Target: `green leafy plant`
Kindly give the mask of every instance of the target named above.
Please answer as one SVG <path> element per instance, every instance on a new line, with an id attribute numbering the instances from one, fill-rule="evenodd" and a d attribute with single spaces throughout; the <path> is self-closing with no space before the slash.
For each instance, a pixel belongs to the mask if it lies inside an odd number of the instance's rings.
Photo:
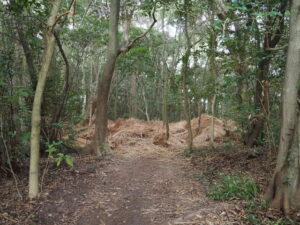
<path id="1" fill-rule="evenodd" d="M 290 219 L 286 218 L 281 218 L 275 221 L 267 221 L 267 224 L 274 225 L 295 225 L 296 223 Z"/>
<path id="2" fill-rule="evenodd" d="M 233 198 L 244 199 L 248 200 L 253 198 L 258 192 L 258 188 L 254 181 L 246 177 L 242 176 L 226 175 L 222 175 L 221 178 L 221 183 L 213 184 L 208 194 L 212 199 L 217 200 L 227 200 Z"/>
<path id="3" fill-rule="evenodd" d="M 57 166 L 60 166 L 62 162 L 66 162 L 66 164 L 70 166 L 74 166 L 74 157 L 71 156 L 67 154 L 64 154 L 60 152 L 58 152 L 58 146 L 62 144 L 62 141 L 58 141 L 60 142 L 53 142 L 53 143 L 48 145 L 48 149 L 45 151 L 49 153 L 49 157 L 53 159 L 56 163 Z"/>

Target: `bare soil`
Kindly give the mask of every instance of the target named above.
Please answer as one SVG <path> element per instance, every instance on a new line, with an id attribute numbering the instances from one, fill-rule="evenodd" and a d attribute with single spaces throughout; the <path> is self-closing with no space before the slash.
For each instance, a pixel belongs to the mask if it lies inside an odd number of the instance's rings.
<path id="1" fill-rule="evenodd" d="M 56 178 L 46 185 L 42 195 L 37 201 L 29 202 L 19 202 L 20 207 L 23 203 L 23 208 L 18 210 L 2 206 L 0 224 L 40 224 L 44 225 L 65 224 L 84 225 L 82 224 L 97 225 L 101 224 L 110 225 L 137 225 L 182 224 L 239 224 L 232 215 L 235 208 L 227 203 L 213 202 L 206 197 L 206 187 L 196 180 L 188 160 L 176 154 L 171 157 L 144 155 L 139 153 L 136 157 L 129 157 L 116 153 L 109 159 L 99 162 L 90 157 L 78 158 L 75 167 L 71 169 L 67 168 L 58 170 L 53 174 Z"/>
<path id="2" fill-rule="evenodd" d="M 111 156 L 101 161 L 97 161 L 91 156 L 78 156 L 75 161 L 75 166 L 71 168 L 65 165 L 57 169 L 53 164 L 46 175 L 41 196 L 36 201 L 20 200 L 17 195 L 12 180 L 4 179 L 0 181 L 0 196 L 2 200 L 0 204 L 0 224 L 10 224 L 73 225 L 155 225 L 196 224 L 210 225 L 243 224 L 241 219 L 240 210 L 234 203 L 216 202 L 208 199 L 206 195 L 207 186 L 195 178 L 196 171 L 189 159 L 178 154 L 183 151 L 185 131 L 185 124 L 180 122 L 171 126 L 173 133 L 169 141 L 156 143 L 158 130 L 161 125 L 159 121 L 145 122 L 131 119 L 131 121 L 120 120 L 114 123 L 110 122 L 110 143 L 114 148 Z M 87 143 L 93 134 L 92 126 L 83 131 L 77 140 Z M 19 182 L 19 186 L 22 196 L 27 196 L 27 174 Z M 198 136 L 208 136 L 205 133 L 198 131 Z M 220 123 L 220 130 L 224 125 Z"/>

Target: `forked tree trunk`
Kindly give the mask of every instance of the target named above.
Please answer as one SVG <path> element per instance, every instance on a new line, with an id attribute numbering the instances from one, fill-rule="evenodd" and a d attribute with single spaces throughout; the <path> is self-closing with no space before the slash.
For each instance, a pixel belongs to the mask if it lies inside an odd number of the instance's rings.
<path id="1" fill-rule="evenodd" d="M 96 153 L 97 157 L 101 158 L 108 154 L 110 150 L 107 140 L 108 101 L 109 93 L 112 79 L 115 68 L 116 61 L 118 56 L 131 50 L 136 42 L 146 36 L 146 35 L 152 28 L 156 22 L 156 19 L 153 11 L 153 22 L 146 32 L 141 35 L 137 37 L 127 45 L 119 47 L 118 40 L 118 24 L 119 20 L 120 0 L 111 0 L 110 7 L 109 32 L 109 38 L 107 59 L 104 68 L 103 74 L 101 78 L 98 83 L 97 99 L 96 120 L 95 132 L 94 139 L 91 145 L 88 146 L 88 151 Z"/>
<path id="2" fill-rule="evenodd" d="M 41 111 L 42 98 L 44 91 L 47 76 L 50 66 L 55 46 L 55 38 L 53 32 L 54 27 L 56 22 L 56 17 L 62 0 L 57 0 L 53 2 L 53 6 L 48 20 L 47 22 L 47 26 L 44 38 L 45 38 L 46 47 L 43 55 L 43 59 L 42 63 L 41 68 L 38 75 L 38 80 L 33 103 L 31 123 L 31 137 L 30 142 L 31 146 L 30 155 L 30 160 L 29 183 L 29 198 L 34 198 L 38 196 L 39 192 L 39 164 L 40 138 Z"/>
<path id="3" fill-rule="evenodd" d="M 300 60 L 300 0 L 293 0 L 291 9 L 290 30 L 289 44 L 287 61 L 286 65 L 285 78 L 283 90 L 282 109 L 282 120 L 279 149 L 275 171 L 266 194 L 266 199 L 271 202 L 270 206 L 274 208 L 280 208 L 286 215 L 289 214 L 291 208 L 300 208 L 300 182 L 299 178 L 300 160 L 300 142 L 299 138 L 300 131 L 299 108 L 299 101 L 297 101 L 299 87 L 300 65 L 299 58 Z"/>
<path id="4" fill-rule="evenodd" d="M 107 58 L 104 68 L 103 74 L 101 78 L 99 79 L 97 95 L 96 123 L 95 130 L 95 135 L 94 139 L 95 149 L 97 157 L 102 157 L 108 154 L 110 150 L 109 146 L 106 142 L 107 130 L 107 123 L 108 117 L 107 113 L 108 109 L 108 100 L 111 82 L 113 75 L 118 54 L 118 24 L 119 18 L 120 0 L 112 0 L 110 4 L 109 34 L 109 38 Z"/>

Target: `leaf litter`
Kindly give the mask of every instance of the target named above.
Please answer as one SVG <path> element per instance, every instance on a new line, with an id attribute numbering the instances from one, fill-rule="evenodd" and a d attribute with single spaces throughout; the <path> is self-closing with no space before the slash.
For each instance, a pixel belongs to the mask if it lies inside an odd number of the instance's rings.
<path id="1" fill-rule="evenodd" d="M 17 199 L 11 184 L 5 185 L 7 178 L 1 181 L 1 195 L 2 201 L 0 211 L 0 224 L 91 224 L 117 225 L 124 224 L 132 225 L 181 224 L 243 224 L 243 210 L 238 199 L 230 202 L 218 202 L 210 200 L 206 195 L 208 185 L 194 178 L 196 169 L 205 168 L 205 163 L 211 164 L 216 162 L 216 157 L 220 162 L 220 169 L 229 165 L 224 165 L 231 160 L 222 160 L 213 154 L 204 156 L 198 155 L 189 159 L 178 154 L 185 150 L 187 134 L 186 123 L 182 121 L 170 124 L 170 137 L 167 141 L 161 121 L 146 121 L 130 118 L 108 122 L 109 143 L 114 153 L 105 160 L 97 161 L 91 156 L 81 155 L 76 157 L 74 168 L 64 165 L 58 168 L 52 167 L 45 178 L 44 188 L 41 197 L 34 201 L 25 200 L 21 201 Z M 203 114 L 199 125 L 199 118 L 192 119 L 192 125 L 195 149 L 209 145 L 211 116 Z M 214 117 L 215 123 L 214 134 L 217 144 L 222 144 L 225 137 L 234 137 L 236 126 L 233 121 L 223 121 Z M 82 147 L 90 143 L 94 133 L 94 124 L 81 123 L 74 128 L 78 133 L 75 144 Z M 27 173 L 20 177 L 22 185 L 20 185 L 23 196 L 27 196 Z M 45 166 L 44 159 L 41 167 Z M 239 169 L 240 165 L 232 169 Z M 203 164 L 198 164 L 200 159 Z"/>

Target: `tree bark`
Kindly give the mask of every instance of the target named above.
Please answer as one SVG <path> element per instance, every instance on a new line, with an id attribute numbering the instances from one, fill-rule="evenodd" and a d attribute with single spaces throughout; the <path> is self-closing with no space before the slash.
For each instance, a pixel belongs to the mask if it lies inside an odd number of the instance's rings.
<path id="1" fill-rule="evenodd" d="M 17 31 L 19 38 L 21 44 L 23 49 L 26 60 L 28 71 L 30 76 L 31 84 L 33 91 L 36 87 L 37 81 L 37 77 L 36 72 L 34 66 L 33 55 L 26 38 L 24 32 L 22 25 L 22 24 L 19 18 L 17 18 L 16 21 Z"/>
<path id="2" fill-rule="evenodd" d="M 270 48 L 275 48 L 281 39 L 284 28 L 284 17 L 287 4 L 287 0 L 281 0 L 280 6 L 278 11 L 280 14 L 273 19 L 269 18 L 266 22 L 267 30 L 264 36 L 264 44 L 263 48 L 258 66 L 259 72 L 256 83 L 255 104 L 256 109 L 258 110 L 257 115 L 264 115 L 259 117 L 259 121 L 253 121 L 256 123 L 251 123 L 248 130 L 247 134 L 245 138 L 245 144 L 250 147 L 253 147 L 254 144 L 257 143 L 257 139 L 261 136 L 265 122 L 268 121 L 269 117 L 270 105 L 269 100 L 269 80 L 268 76 L 271 59 Z M 277 24 L 277 28 L 273 30 L 270 27 L 275 24 Z"/>
<path id="3" fill-rule="evenodd" d="M 156 19 L 153 11 L 153 22 L 146 32 L 137 37 L 130 42 L 126 45 L 119 47 L 118 40 L 118 28 L 120 5 L 120 0 L 111 0 L 110 7 L 109 32 L 109 38 L 107 58 L 104 68 L 103 74 L 98 83 L 97 97 L 96 122 L 94 140 L 91 145 L 88 146 L 88 151 L 96 154 L 98 158 L 102 158 L 110 152 L 110 148 L 107 142 L 107 138 L 108 102 L 109 93 L 112 79 L 115 68 L 116 61 L 118 56 L 129 51 L 133 48 L 135 43 L 139 40 L 146 36 L 146 35 L 152 28 L 156 22 Z"/>
<path id="4" fill-rule="evenodd" d="M 184 105 L 184 113 L 186 121 L 186 124 L 188 132 L 187 145 L 188 143 L 188 149 L 192 150 L 193 148 L 193 136 L 191 123 L 190 106 L 188 94 L 187 85 L 187 81 L 189 69 L 189 60 L 191 53 L 191 43 L 190 38 L 188 32 L 188 10 L 189 0 L 185 0 L 184 3 L 185 3 L 184 30 L 186 41 L 186 51 L 182 59 L 182 69 L 183 85 Z"/>
<path id="5" fill-rule="evenodd" d="M 163 6 L 162 19 L 162 31 L 164 40 L 163 41 L 162 64 L 162 68 L 163 88 L 163 102 L 162 111 L 163 125 L 165 126 L 166 136 L 166 140 L 170 139 L 169 138 L 169 118 L 168 113 L 169 115 L 168 108 L 168 91 L 169 87 L 168 82 L 169 84 L 169 78 L 168 73 L 166 70 L 166 44 L 165 25 L 165 6 Z"/>
<path id="6" fill-rule="evenodd" d="M 209 60 L 210 76 L 211 74 L 214 89 L 211 97 L 209 103 L 210 101 L 210 109 L 212 117 L 211 119 L 210 134 L 210 144 L 213 148 L 214 146 L 214 129 L 215 123 L 214 119 L 216 106 L 216 101 L 217 95 L 216 91 L 217 87 L 217 71 L 216 58 L 217 42 L 215 30 L 211 28 L 210 32 L 209 47 Z M 213 28 L 213 25 L 215 21 L 215 16 L 213 11 L 213 7 L 212 10 L 210 14 L 210 23 Z"/>
<path id="7" fill-rule="evenodd" d="M 130 88 L 129 93 L 130 91 L 129 104 L 129 117 L 137 118 L 137 113 L 138 109 L 137 102 L 137 78 L 136 74 L 133 73 L 130 78 Z"/>
<path id="8" fill-rule="evenodd" d="M 94 136 L 95 144 L 95 149 L 97 157 L 102 157 L 108 154 L 110 150 L 108 145 L 106 144 L 107 126 L 108 114 L 107 116 L 108 106 L 108 101 L 110 86 L 114 71 L 119 49 L 118 48 L 118 24 L 119 18 L 120 0 L 112 0 L 110 4 L 109 32 L 109 38 L 107 58 L 104 68 L 103 74 L 98 83 L 97 100 L 96 118 L 95 137 Z"/>
<path id="9" fill-rule="evenodd" d="M 64 75 L 65 81 L 64 88 L 62 94 L 60 103 L 57 106 L 54 113 L 51 123 L 51 125 L 54 123 L 58 123 L 60 120 L 63 114 L 66 104 L 69 92 L 70 86 L 69 79 L 70 81 L 70 68 L 68 60 L 66 55 L 64 51 L 57 32 L 54 32 L 55 39 L 60 52 L 65 63 L 65 77 Z M 62 129 L 58 127 L 51 127 L 50 131 L 49 132 L 49 140 L 52 141 L 57 141 L 59 137 L 59 133 Z"/>
<path id="10" fill-rule="evenodd" d="M 54 26 L 56 22 L 56 17 L 62 0 L 57 0 L 53 2 L 53 6 L 49 17 L 47 22 L 47 26 L 44 38 L 45 38 L 46 47 L 43 54 L 43 58 L 41 68 L 38 75 L 38 80 L 33 103 L 31 123 L 30 158 L 29 183 L 29 198 L 34 198 L 38 196 L 39 192 L 39 167 L 40 135 L 41 111 L 42 99 L 46 82 L 47 75 L 49 70 L 53 54 L 55 45 L 55 38 L 53 32 Z"/>
<path id="11" fill-rule="evenodd" d="M 277 161 L 275 170 L 266 194 L 266 199 L 271 202 L 270 206 L 281 209 L 287 216 L 289 213 L 291 208 L 295 208 L 299 209 L 299 203 L 300 185 L 299 176 L 300 146 L 299 137 L 300 131 L 299 108 L 299 97 L 297 102 L 299 88 L 300 66 L 299 60 L 300 56 L 300 0 L 293 0 L 291 9 L 290 30 L 288 54 L 285 73 L 285 79 L 283 88 L 282 105 L 282 119 L 279 150 L 277 158 Z"/>
<path id="12" fill-rule="evenodd" d="M 215 119 L 214 117 L 215 113 L 215 109 L 216 95 L 214 95 L 212 99 L 211 109 L 212 115 L 211 119 L 210 134 L 210 144 L 213 149 L 215 146 L 214 140 L 215 124 Z"/>

